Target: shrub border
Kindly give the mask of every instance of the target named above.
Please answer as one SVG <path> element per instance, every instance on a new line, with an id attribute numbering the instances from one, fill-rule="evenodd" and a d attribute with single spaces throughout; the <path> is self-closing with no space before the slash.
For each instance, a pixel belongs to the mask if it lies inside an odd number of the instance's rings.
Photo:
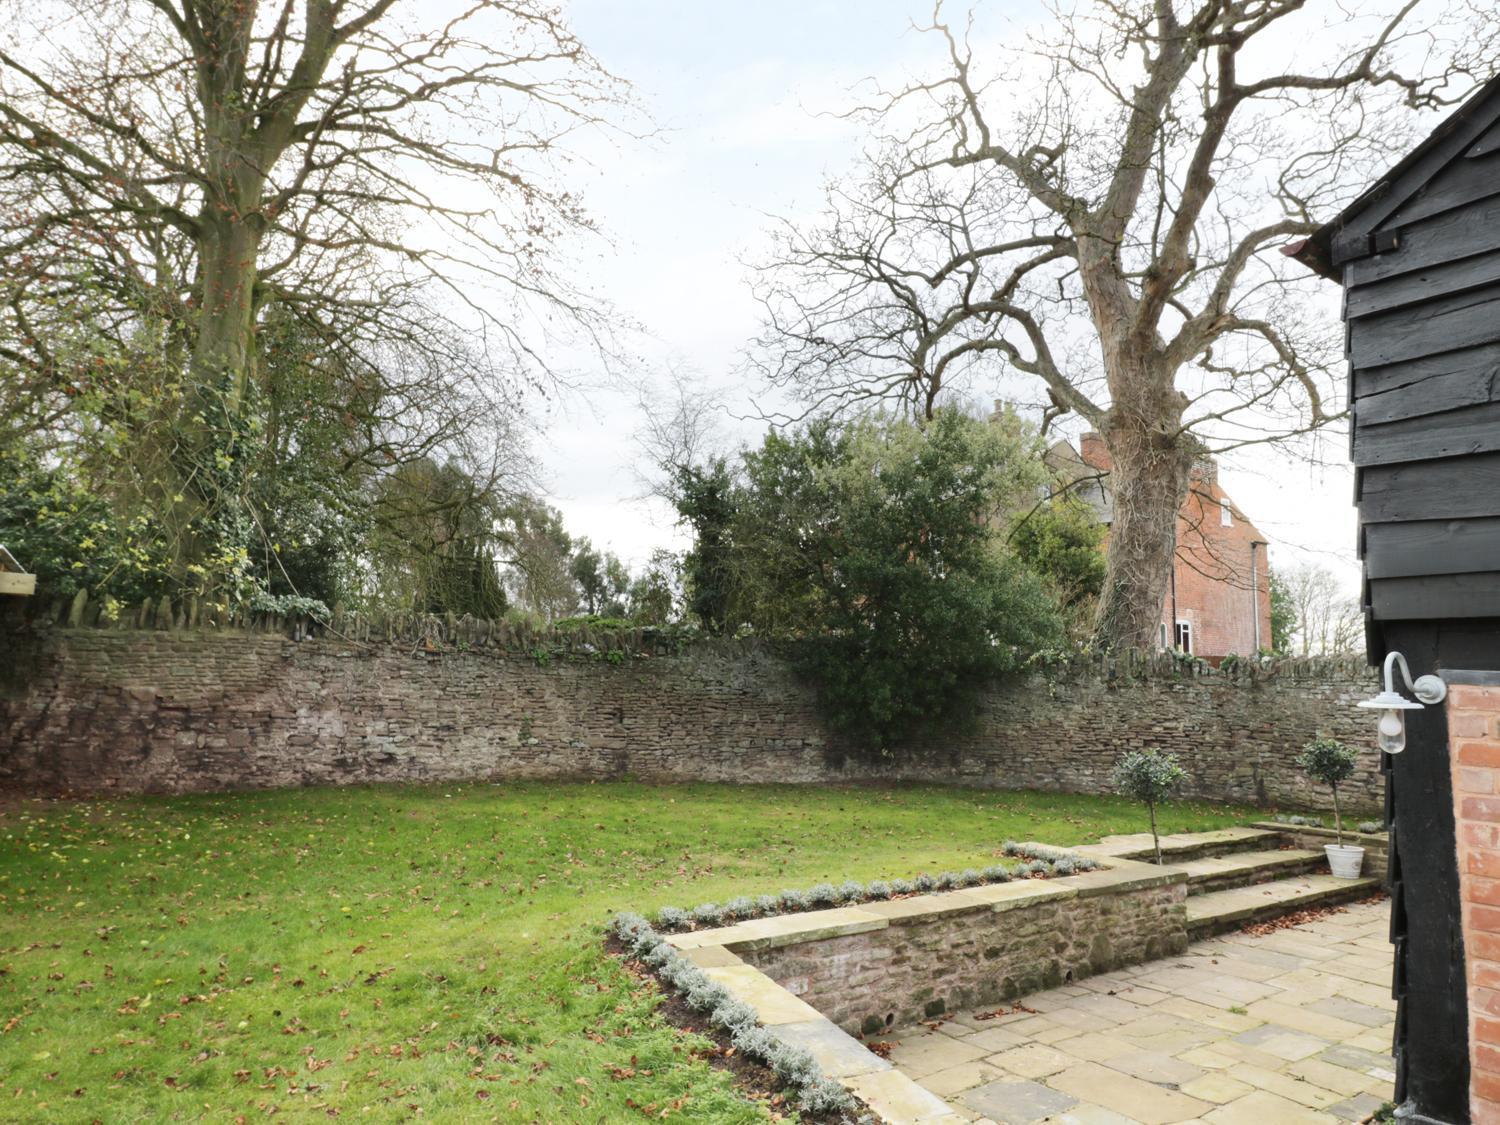
<path id="1" fill-rule="evenodd" d="M 911 895 L 1012 882 L 1018 878 L 1042 879 L 1064 877 L 1101 868 L 1100 861 L 1068 850 L 1030 842 L 1007 841 L 1001 846 L 1004 856 L 1027 860 L 1013 868 L 1000 865 L 932 875 L 923 872 L 913 879 L 876 880 L 866 885 L 850 880 L 836 886 L 825 882 L 804 890 L 785 890 L 776 895 L 740 896 L 722 904 L 707 902 L 689 910 L 666 905 L 656 912 L 650 924 L 663 933 L 689 932 L 701 928 L 714 928 L 754 919 L 802 913 L 867 902 L 886 901 Z"/>
<path id="2" fill-rule="evenodd" d="M 625 947 L 629 954 L 654 970 L 662 979 L 680 991 L 687 1004 L 707 1017 L 709 1022 L 724 1032 L 735 1049 L 768 1067 L 796 1091 L 797 1108 L 811 1114 L 842 1113 L 850 1121 L 859 1104 L 845 1086 L 825 1075 L 817 1060 L 806 1048 L 784 1042 L 760 1024 L 756 1008 L 734 996 L 663 938 L 642 915 L 631 912 L 621 912 L 610 922 L 610 931 Z"/>

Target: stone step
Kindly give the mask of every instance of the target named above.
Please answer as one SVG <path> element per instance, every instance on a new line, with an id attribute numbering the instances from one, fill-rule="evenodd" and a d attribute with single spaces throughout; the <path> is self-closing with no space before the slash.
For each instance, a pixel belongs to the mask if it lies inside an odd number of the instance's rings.
<path id="1" fill-rule="evenodd" d="M 1366 897 L 1378 891 L 1382 883 L 1375 876 L 1346 881 L 1327 874 L 1312 874 L 1191 896 L 1186 903 L 1189 936 L 1196 941 L 1246 924 L 1265 921 L 1304 909 L 1332 905 Z"/>
<path id="2" fill-rule="evenodd" d="M 1281 833 L 1271 829 L 1248 827 L 1235 827 L 1213 831 L 1163 835 L 1160 840 L 1164 863 L 1175 864 L 1215 856 L 1247 851 L 1263 851 L 1272 849 L 1287 841 Z M 1153 861 L 1155 857 L 1152 836 L 1148 832 L 1105 837 L 1099 843 L 1074 849 L 1084 854 Z"/>
<path id="3" fill-rule="evenodd" d="M 1281 848 L 1273 850 L 1233 852 L 1225 855 L 1211 856 L 1170 864 L 1178 869 L 1187 871 L 1189 876 L 1188 895 L 1199 895 L 1281 879 L 1293 876 L 1327 871 L 1325 852 L 1308 849 Z"/>

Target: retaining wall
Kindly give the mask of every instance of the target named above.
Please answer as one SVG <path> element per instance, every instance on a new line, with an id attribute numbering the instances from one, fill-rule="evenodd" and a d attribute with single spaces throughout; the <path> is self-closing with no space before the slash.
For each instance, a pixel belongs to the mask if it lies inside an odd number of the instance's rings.
<path id="1" fill-rule="evenodd" d="M 878 918 L 882 924 L 850 933 L 779 935 L 764 942 L 725 942 L 726 946 L 849 1033 L 874 1034 L 936 1016 L 1010 1000 L 1110 970 L 1182 952 L 1187 946 L 1185 872 L 1114 859 L 1108 869 L 1065 878 L 1011 883 L 849 908 Z"/>

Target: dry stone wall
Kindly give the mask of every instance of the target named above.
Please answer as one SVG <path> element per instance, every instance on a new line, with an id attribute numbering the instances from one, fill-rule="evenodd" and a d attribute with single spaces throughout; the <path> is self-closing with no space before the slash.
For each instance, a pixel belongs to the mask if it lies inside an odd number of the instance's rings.
<path id="1" fill-rule="evenodd" d="M 0 784 L 35 792 L 177 792 L 396 781 L 636 777 L 644 780 L 808 783 L 898 778 L 991 787 L 1106 793 L 1113 761 L 1126 749 L 1158 745 L 1181 755 L 1190 777 L 1184 795 L 1289 808 L 1325 808 L 1328 795 L 1309 786 L 1291 761 L 1303 741 L 1322 731 L 1369 748 L 1374 725 L 1352 705 L 1374 690 L 1374 675 L 1360 663 L 1317 661 L 1223 671 L 1181 667 L 1168 658 L 1083 662 L 1007 679 L 987 689 L 978 723 L 961 734 L 939 733 L 898 760 L 875 765 L 831 737 L 819 718 L 814 693 L 769 646 L 747 641 L 676 641 L 647 632 L 615 637 L 515 635 L 482 623 L 418 619 L 400 626 L 344 621 L 339 635 L 280 622 L 194 624 L 188 616 L 147 615 L 122 628 L 0 622 Z M 1383 789 L 1376 755 L 1368 752 L 1346 794 L 1353 807 L 1377 808 Z"/>

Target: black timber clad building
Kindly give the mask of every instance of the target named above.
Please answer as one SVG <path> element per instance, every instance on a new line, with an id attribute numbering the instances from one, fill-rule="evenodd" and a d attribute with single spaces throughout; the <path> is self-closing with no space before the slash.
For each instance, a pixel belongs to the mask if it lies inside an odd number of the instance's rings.
<path id="1" fill-rule="evenodd" d="M 1500 82 L 1494 78 L 1344 212 L 1289 254 L 1343 286 L 1359 537 L 1369 656 L 1377 662 L 1393 649 L 1406 655 L 1414 675 L 1463 669 L 1468 682 L 1500 669 Z M 1468 1122 L 1469 1055 L 1467 997 L 1446 717 L 1437 705 L 1409 715 L 1407 752 L 1385 759 L 1391 843 L 1393 989 L 1398 1005 L 1394 1047 L 1397 1099 L 1417 1121 Z"/>

